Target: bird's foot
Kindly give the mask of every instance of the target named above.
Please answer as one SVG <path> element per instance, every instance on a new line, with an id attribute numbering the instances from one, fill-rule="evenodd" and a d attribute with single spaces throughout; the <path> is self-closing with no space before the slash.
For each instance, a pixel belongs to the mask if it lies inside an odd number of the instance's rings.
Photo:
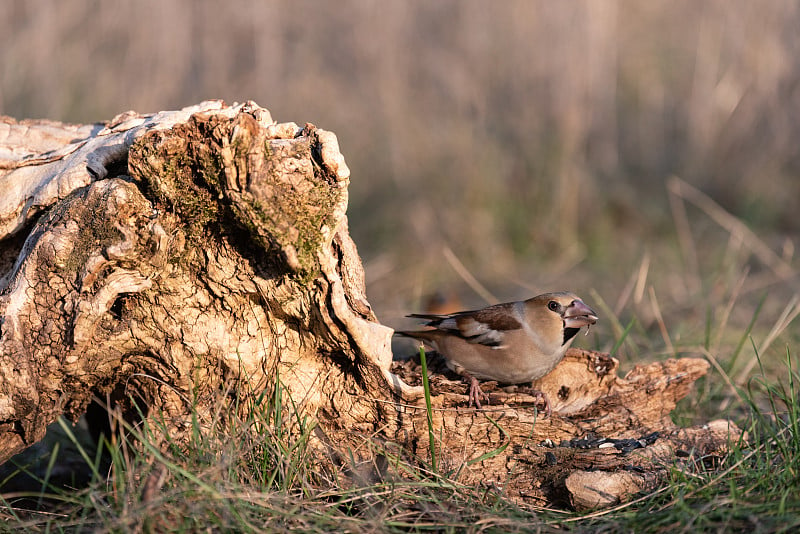
<path id="1" fill-rule="evenodd" d="M 544 411 L 547 417 L 550 417 L 552 413 L 551 406 L 549 399 L 543 391 L 531 388 L 526 388 L 525 394 L 526 393 L 532 396 L 537 399 L 537 404 L 544 404 Z"/>
<path id="2" fill-rule="evenodd" d="M 474 377 L 470 375 L 465 376 L 469 381 L 469 390 L 468 394 L 469 398 L 469 403 L 468 407 L 475 405 L 477 409 L 483 408 L 480 401 L 483 400 L 488 404 L 490 400 L 489 396 L 481 389 L 479 381 Z"/>

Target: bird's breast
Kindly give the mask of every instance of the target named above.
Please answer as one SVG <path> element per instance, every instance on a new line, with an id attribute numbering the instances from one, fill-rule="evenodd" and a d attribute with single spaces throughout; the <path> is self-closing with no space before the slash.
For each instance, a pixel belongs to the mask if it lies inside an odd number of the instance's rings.
<path id="1" fill-rule="evenodd" d="M 565 350 L 560 350 L 550 353 L 544 353 L 530 347 L 514 350 L 510 348 L 499 348 L 495 349 L 481 345 L 459 342 L 461 343 L 439 343 L 438 350 L 448 359 L 448 366 L 458 373 L 460 368 L 466 371 L 476 378 L 484 380 L 495 380 L 501 383 L 516 384 L 528 382 L 538 379 L 552 370 L 563 357 Z"/>

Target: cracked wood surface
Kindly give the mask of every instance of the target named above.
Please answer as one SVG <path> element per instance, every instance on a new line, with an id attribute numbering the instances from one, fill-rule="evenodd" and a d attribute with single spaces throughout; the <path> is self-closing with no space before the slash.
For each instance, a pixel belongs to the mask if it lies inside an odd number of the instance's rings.
<path id="1" fill-rule="evenodd" d="M 366 386 L 388 397 L 389 329 L 378 324 L 366 300 L 360 260 L 346 228 L 348 170 L 333 134 L 313 127 L 274 123 L 268 111 L 252 103 L 232 107 L 213 100 L 183 110 L 146 115 L 126 113 L 104 125 L 78 126 L 42 121 L 3 121 L 0 226 L 5 261 L 0 286 L 0 460 L 41 439 L 47 424 L 63 413 L 77 418 L 94 395 L 111 397 L 124 404 L 132 393 L 150 409 L 162 409 L 179 430 L 191 406 L 209 415 L 215 399 L 233 383 L 241 392 L 270 389 L 279 373 L 290 394 L 308 414 L 343 412 L 367 429 L 381 412 L 363 393 Z M 359 375 L 356 388 L 341 388 L 346 373 Z"/>

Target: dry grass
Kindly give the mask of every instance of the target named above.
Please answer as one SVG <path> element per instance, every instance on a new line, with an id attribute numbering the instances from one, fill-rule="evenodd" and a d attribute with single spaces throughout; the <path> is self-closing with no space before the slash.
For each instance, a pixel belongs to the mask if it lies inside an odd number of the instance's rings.
<path id="1" fill-rule="evenodd" d="M 645 247 L 670 246 L 667 179 L 676 174 L 749 225 L 767 229 L 770 249 L 775 250 L 800 230 L 794 207 L 799 196 L 800 68 L 800 6 L 790 1 L 632 2 L 503 2 L 502 7 L 477 0 L 439 1 L 233 2 L 143 0 L 124 4 L 68 0 L 53 2 L 31 0 L 0 3 L 0 114 L 87 122 L 109 118 L 129 108 L 144 112 L 179 107 L 205 98 L 253 99 L 271 109 L 278 120 L 309 121 L 337 133 L 352 171 L 351 229 L 366 261 L 373 303 L 384 316 L 400 315 L 410 304 L 396 297 L 398 281 L 425 294 L 441 283 L 451 287 L 463 284 L 442 253 L 448 247 L 498 298 L 519 294 L 511 279 L 541 288 L 570 267 L 594 274 L 596 264 L 617 263 L 604 278 L 638 261 Z M 600 291 L 616 297 L 619 278 Z"/>

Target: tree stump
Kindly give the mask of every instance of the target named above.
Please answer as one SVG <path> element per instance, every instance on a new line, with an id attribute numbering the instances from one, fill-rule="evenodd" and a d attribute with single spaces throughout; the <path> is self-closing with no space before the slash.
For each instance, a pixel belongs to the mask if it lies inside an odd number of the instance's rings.
<path id="1" fill-rule="evenodd" d="M 230 106 L 210 100 L 182 110 L 145 115 L 127 112 L 103 124 L 79 125 L 0 118 L 0 462 L 41 439 L 47 425 L 61 415 L 80 417 L 94 396 L 112 398 L 125 413 L 138 404 L 172 422 L 175 433 L 188 428 L 190 410 L 209 415 L 232 386 L 238 396 L 257 395 L 281 386 L 292 397 L 294 409 L 318 422 L 312 445 L 323 463 L 342 451 L 369 460 L 368 440 L 394 443 L 423 460 L 429 456 L 427 417 L 414 361 L 392 362 L 391 329 L 380 325 L 366 300 L 363 269 L 346 222 L 349 174 L 334 134 L 312 126 L 273 122 L 269 112 L 252 102 Z M 729 435 L 739 431 L 725 421 L 685 430 L 675 427 L 668 414 L 709 366 L 703 360 L 683 359 L 637 367 L 621 379 L 615 359 L 595 352 L 571 350 L 563 362 L 537 384 L 554 404 L 552 417 L 542 417 L 523 390 L 495 389 L 487 410 L 467 409 L 462 385 L 444 372 L 433 374 L 433 425 L 439 464 L 457 469 L 460 482 L 496 486 L 520 501 L 588 507 L 607 505 L 659 484 L 666 464 L 723 452 Z"/>

